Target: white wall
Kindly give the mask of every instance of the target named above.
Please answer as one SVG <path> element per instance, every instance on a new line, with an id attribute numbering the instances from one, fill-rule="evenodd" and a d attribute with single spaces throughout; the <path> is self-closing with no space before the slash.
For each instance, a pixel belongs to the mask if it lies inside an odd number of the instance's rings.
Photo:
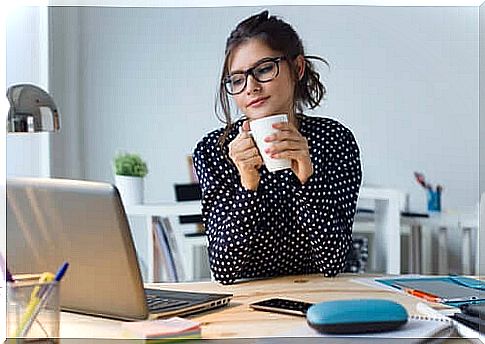
<path id="1" fill-rule="evenodd" d="M 478 200 L 478 56 L 478 7 L 440 7 L 276 6 L 269 9 L 292 23 L 303 39 L 309 54 L 316 54 L 327 58 L 332 66 L 329 74 L 322 68 L 329 90 L 328 101 L 315 114 L 336 117 L 352 128 L 360 144 L 364 166 L 364 183 L 397 188 L 410 193 L 411 209 L 425 211 L 425 193 L 414 181 L 412 173 L 416 170 L 424 172 L 431 182 L 444 184 L 444 208 L 474 206 Z M 189 181 L 185 158 L 205 132 L 219 126 L 212 109 L 226 37 L 237 22 L 262 8 L 255 7 L 224 8 L 51 8 L 51 90 L 64 114 L 63 121 L 71 121 L 72 135 L 63 136 L 54 153 L 65 158 L 56 159 L 53 174 L 59 176 L 81 176 L 87 179 L 112 181 L 111 159 L 117 150 L 139 151 L 148 162 L 150 170 L 146 183 L 146 201 L 173 199 L 173 183 Z"/>
<path id="2" fill-rule="evenodd" d="M 19 83 L 33 83 L 48 91 L 48 72 L 49 68 L 48 57 L 48 7 L 26 7 L 13 7 L 8 14 L 6 30 L 6 86 Z M 7 176 L 33 176 L 48 177 L 50 172 L 49 156 L 50 152 L 48 132 L 26 135 L 22 134 L 8 135 L 6 142 L 6 170 Z"/>
<path id="3" fill-rule="evenodd" d="M 483 103 L 485 99 L 485 3 L 480 6 L 479 11 L 480 21 L 479 25 L 480 45 L 480 87 L 479 92 L 481 101 L 480 106 L 480 149 L 479 159 L 480 161 L 480 187 L 479 185 L 480 195 L 484 194 L 481 199 L 480 216 L 480 227 L 478 245 L 477 244 L 479 255 L 479 269 L 477 269 L 481 275 L 485 275 L 485 198 L 485 123 L 485 104 Z"/>
<path id="4" fill-rule="evenodd" d="M 83 52 L 79 51 L 81 43 L 79 20 L 79 12 L 74 8 L 69 8 L 61 15 L 52 15 L 52 10 L 49 15 L 49 34 L 50 52 L 49 56 L 50 62 L 49 78 L 51 82 L 51 93 L 62 113 L 62 130 L 51 137 L 52 148 L 51 153 L 51 172 L 53 176 L 62 176 L 77 179 L 84 179 L 84 162 L 85 156 L 83 152 L 84 145 L 83 141 L 84 129 L 83 122 L 90 120 L 89 116 L 81 116 L 84 96 L 80 84 L 80 80 L 82 71 L 79 57 Z"/>

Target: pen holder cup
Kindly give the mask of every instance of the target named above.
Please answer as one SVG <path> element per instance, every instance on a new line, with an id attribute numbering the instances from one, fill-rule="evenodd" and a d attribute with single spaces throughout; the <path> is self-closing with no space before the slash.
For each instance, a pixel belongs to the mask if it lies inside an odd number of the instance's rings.
<path id="1" fill-rule="evenodd" d="M 59 282 L 50 282 L 40 283 L 37 281 L 18 281 L 7 284 L 7 343 L 26 343 L 32 341 L 46 343 L 59 343 L 60 301 L 60 287 Z"/>
<path id="2" fill-rule="evenodd" d="M 438 191 L 428 190 L 427 196 L 428 210 L 428 211 L 433 212 L 440 212 L 441 210 L 441 193 Z"/>

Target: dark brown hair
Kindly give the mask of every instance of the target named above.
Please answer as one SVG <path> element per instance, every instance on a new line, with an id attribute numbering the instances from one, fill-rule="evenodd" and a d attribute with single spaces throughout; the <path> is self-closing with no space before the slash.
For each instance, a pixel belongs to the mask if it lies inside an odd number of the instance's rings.
<path id="1" fill-rule="evenodd" d="M 236 28 L 232 31 L 226 42 L 225 57 L 215 107 L 216 115 L 226 126 L 223 134 L 218 141 L 222 145 L 226 139 L 232 126 L 231 109 L 229 98 L 224 86 L 224 81 L 229 72 L 228 67 L 229 59 L 232 51 L 241 44 L 255 38 L 260 40 L 273 50 L 278 51 L 286 57 L 290 67 L 292 79 L 295 80 L 295 87 L 293 95 L 293 106 L 289 115 L 294 116 L 296 112 L 302 112 L 304 106 L 313 109 L 317 107 L 326 93 L 326 89 L 320 80 L 320 74 L 315 69 L 310 59 L 314 59 L 324 62 L 328 67 L 328 62 L 322 58 L 317 56 L 305 56 L 302 42 L 295 30 L 287 23 L 275 16 L 270 16 L 267 10 L 243 20 L 238 24 Z M 303 77 L 299 80 L 294 60 L 301 55 L 305 58 L 305 69 Z M 219 110 L 222 110 L 224 118 L 222 117 Z"/>

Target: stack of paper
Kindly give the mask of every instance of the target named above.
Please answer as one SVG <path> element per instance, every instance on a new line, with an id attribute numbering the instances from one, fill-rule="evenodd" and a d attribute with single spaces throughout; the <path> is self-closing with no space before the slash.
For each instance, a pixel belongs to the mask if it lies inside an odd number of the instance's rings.
<path id="1" fill-rule="evenodd" d="M 127 337 L 133 338 L 150 340 L 150 343 L 156 343 L 158 342 L 163 343 L 177 340 L 200 339 L 201 331 L 200 324 L 197 322 L 176 317 L 172 317 L 172 318 L 123 323 L 122 326 Z"/>

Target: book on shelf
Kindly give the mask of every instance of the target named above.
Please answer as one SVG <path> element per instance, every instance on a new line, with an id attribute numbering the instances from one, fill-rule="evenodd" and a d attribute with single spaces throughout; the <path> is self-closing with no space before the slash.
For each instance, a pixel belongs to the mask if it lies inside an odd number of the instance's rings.
<path id="1" fill-rule="evenodd" d="M 179 282 L 180 281 L 184 280 L 184 262 L 181 251 L 179 243 L 176 238 L 174 230 L 168 217 L 159 218 L 160 222 L 161 222 L 166 234 L 167 239 L 171 252 L 178 278 Z"/>

